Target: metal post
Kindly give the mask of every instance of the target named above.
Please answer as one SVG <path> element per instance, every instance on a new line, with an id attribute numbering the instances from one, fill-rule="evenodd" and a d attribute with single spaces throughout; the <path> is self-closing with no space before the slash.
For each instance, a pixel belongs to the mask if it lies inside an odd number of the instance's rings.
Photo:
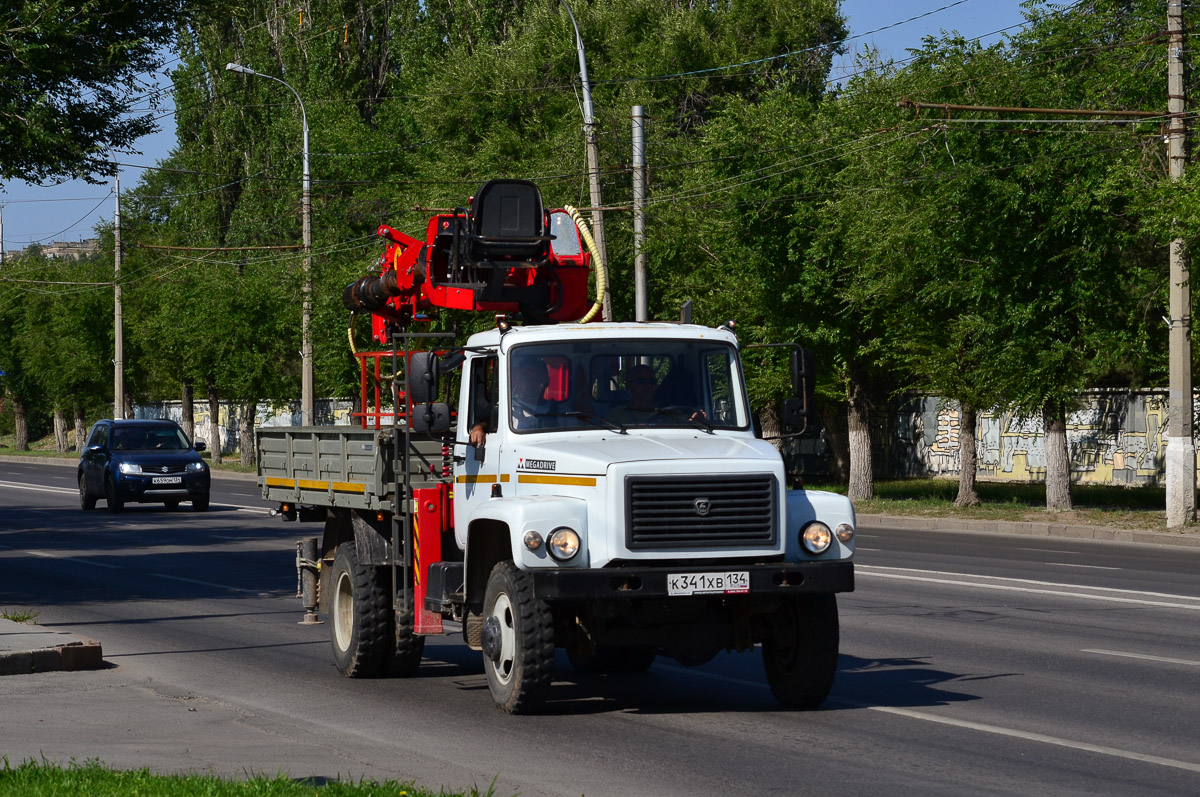
<path id="1" fill-rule="evenodd" d="M 648 321 L 648 294 L 645 255 L 643 250 L 645 239 L 645 225 L 646 173 L 644 133 L 645 127 L 644 106 L 632 106 L 632 126 L 633 204 L 634 254 L 635 296 L 635 320 L 641 322 Z"/>
<path id="2" fill-rule="evenodd" d="M 1196 453 L 1193 424 L 1193 384 L 1191 368 L 1191 302 L 1188 265 L 1183 240 L 1177 237 L 1169 246 L 1169 304 L 1170 320 L 1169 343 L 1169 402 L 1168 439 L 1166 455 L 1166 510 L 1168 527 L 1177 527 L 1193 521 L 1196 515 Z M 1183 176 L 1186 159 L 1184 114 L 1185 114 L 1182 10 L 1180 0 L 1168 0 L 1168 153 L 1170 178 L 1177 181 Z"/>
<path id="3" fill-rule="evenodd" d="M 311 183 L 309 149 L 309 130 L 304 103 L 296 89 L 283 80 L 235 63 L 228 63 L 225 70 L 260 77 L 277 82 L 289 89 L 296 98 L 300 108 L 303 134 L 302 147 L 302 240 L 304 253 L 302 295 L 302 379 L 301 422 L 304 427 L 313 425 L 315 417 L 313 342 L 311 327 L 313 286 L 312 265 Z"/>
<path id="4" fill-rule="evenodd" d="M 574 29 L 582 84 L 584 129 L 589 179 L 590 199 L 592 207 L 592 235 L 604 267 L 606 280 L 611 285 L 608 275 L 608 263 L 599 174 L 597 140 L 594 113 L 584 47 L 579 29 L 570 6 L 563 0 L 559 2 L 566 8 Z M 605 294 L 602 311 L 606 321 L 613 321 L 611 290 Z"/>
<path id="5" fill-rule="evenodd" d="M 298 595 L 302 600 L 305 611 L 304 619 L 298 624 L 307 625 L 322 624 L 317 614 L 318 600 L 318 581 L 319 563 L 318 539 L 314 537 L 297 541 L 297 568 L 300 582 Z"/>
<path id="6" fill-rule="evenodd" d="M 123 348 L 123 315 L 121 277 L 122 253 L 119 173 L 119 169 L 115 177 L 114 250 L 114 419 L 125 419 L 125 402 Z"/>

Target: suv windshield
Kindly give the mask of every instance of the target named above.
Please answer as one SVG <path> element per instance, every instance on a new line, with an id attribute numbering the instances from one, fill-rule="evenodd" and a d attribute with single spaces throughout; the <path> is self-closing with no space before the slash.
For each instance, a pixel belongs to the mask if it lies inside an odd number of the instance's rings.
<path id="1" fill-rule="evenodd" d="M 128 450 L 132 451 L 149 450 L 184 450 L 191 448 L 181 430 L 173 426 L 164 425 L 160 426 L 113 427 L 110 438 L 110 447 L 114 450 Z"/>
<path id="2" fill-rule="evenodd" d="M 663 427 L 714 429 L 747 429 L 749 416 L 735 347 L 723 342 L 674 339 L 625 339 L 571 343 L 529 344 L 512 349 L 509 387 L 511 428 L 516 432 L 545 431 L 584 427 L 616 428 Z"/>

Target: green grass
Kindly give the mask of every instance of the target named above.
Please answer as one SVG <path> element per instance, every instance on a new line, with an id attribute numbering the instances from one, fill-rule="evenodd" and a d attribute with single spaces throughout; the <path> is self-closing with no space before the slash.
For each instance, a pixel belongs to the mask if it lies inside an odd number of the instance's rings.
<path id="1" fill-rule="evenodd" d="M 29 610 L 2 610 L 0 613 L 0 618 L 6 619 L 11 621 L 23 623 L 34 624 L 39 613 Z"/>
<path id="2" fill-rule="evenodd" d="M 1165 489 L 1157 487 L 1126 487 L 1095 485 L 1072 485 L 1072 512 L 1049 513 L 1045 509 L 1045 487 L 1040 484 L 978 482 L 976 488 L 982 504 L 978 507 L 962 508 L 952 505 L 958 490 L 957 480 L 939 479 L 907 479 L 901 480 L 876 481 L 874 499 L 855 501 L 856 512 L 863 514 L 904 515 L 1014 521 L 1036 521 L 1083 525 L 1105 525 L 1127 528 L 1154 530 L 1165 530 Z M 811 487 L 845 493 L 846 487 L 839 485 L 818 485 L 812 482 Z"/>
<path id="3" fill-rule="evenodd" d="M 8 797 L 42 797 L 49 794 L 58 797 L 127 797 L 131 795 L 149 795 L 171 797 L 451 797 L 455 795 L 474 797 L 491 797 L 492 789 L 482 793 L 475 789 L 454 793 L 426 791 L 409 784 L 390 781 L 380 783 L 371 781 L 349 782 L 319 779 L 292 779 L 283 775 L 250 777 L 235 780 L 206 775 L 157 775 L 146 769 L 129 771 L 112 770 L 95 761 L 65 766 L 47 762 L 28 761 L 13 767 L 5 757 L 0 773 L 0 793 Z"/>
<path id="4" fill-rule="evenodd" d="M 5 455 L 51 459 L 60 459 L 74 461 L 78 461 L 80 454 L 73 449 L 74 435 L 72 431 L 69 437 L 72 448 L 66 453 L 57 452 L 53 435 L 48 436 L 39 440 L 29 442 L 29 450 L 19 451 L 14 448 L 14 435 L 0 435 L 0 455 Z M 214 470 L 221 471 L 251 473 L 256 473 L 256 467 L 241 467 L 239 454 L 226 456 L 221 464 L 212 464 L 210 452 L 201 452 L 201 457 L 207 461 Z"/>

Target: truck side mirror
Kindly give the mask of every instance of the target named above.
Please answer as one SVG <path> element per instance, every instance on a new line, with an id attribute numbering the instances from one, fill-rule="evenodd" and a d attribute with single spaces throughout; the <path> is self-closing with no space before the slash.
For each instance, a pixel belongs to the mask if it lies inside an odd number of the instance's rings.
<path id="1" fill-rule="evenodd" d="M 435 401 L 438 396 L 439 378 L 439 364 L 438 357 L 432 352 L 423 351 L 412 353 L 409 359 L 407 387 L 410 401 L 414 404 L 425 404 Z"/>
<path id="2" fill-rule="evenodd" d="M 410 419 L 410 427 L 414 432 L 436 434 L 448 431 L 450 427 L 450 409 L 448 404 L 444 402 L 413 403 Z"/>

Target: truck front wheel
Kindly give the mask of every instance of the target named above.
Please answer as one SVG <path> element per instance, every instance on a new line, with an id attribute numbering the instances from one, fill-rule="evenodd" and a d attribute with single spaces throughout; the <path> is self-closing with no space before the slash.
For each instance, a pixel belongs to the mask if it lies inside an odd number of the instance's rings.
<path id="1" fill-rule="evenodd" d="M 330 602 L 330 635 L 336 666 L 343 676 L 360 678 L 382 676 L 387 669 L 389 648 L 393 645 L 391 632 L 393 628 L 389 615 L 391 610 L 387 592 L 377 575 L 382 568 L 359 565 L 354 543 L 343 543 L 338 549 L 330 576 L 331 591 Z"/>
<path id="2" fill-rule="evenodd" d="M 819 706 L 828 696 L 836 674 L 839 642 L 839 625 L 835 595 L 828 595 L 787 597 L 771 619 L 771 631 L 763 641 L 762 648 L 766 677 L 772 692 L 780 703 L 791 708 L 811 709 Z"/>
<path id="3" fill-rule="evenodd" d="M 509 714 L 529 713 L 540 705 L 550 684 L 554 660 L 553 618 L 548 604 L 534 597 L 531 580 L 509 560 L 496 564 L 488 579 L 484 598 L 482 640 L 483 660 L 489 689 L 498 708 Z"/>

